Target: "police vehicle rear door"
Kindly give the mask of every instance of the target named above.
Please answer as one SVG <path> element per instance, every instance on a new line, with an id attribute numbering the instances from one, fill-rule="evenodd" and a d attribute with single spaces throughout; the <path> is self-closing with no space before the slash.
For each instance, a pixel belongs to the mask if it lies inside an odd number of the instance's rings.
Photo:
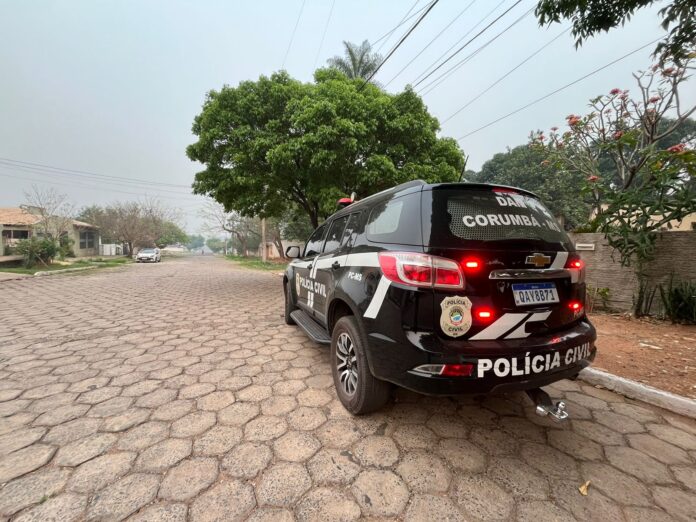
<path id="1" fill-rule="evenodd" d="M 327 227 L 326 222 L 316 229 L 306 244 L 302 258 L 293 263 L 295 270 L 295 289 L 297 297 L 297 304 L 311 315 L 314 313 L 315 291 L 315 284 L 314 273 L 315 263 L 321 252 Z"/>
<path id="2" fill-rule="evenodd" d="M 457 261 L 465 278 L 465 288 L 455 291 L 437 291 L 435 307 L 443 337 L 459 337 L 471 340 L 521 339 L 561 329 L 583 317 L 584 285 L 584 270 L 571 242 L 552 214 L 538 198 L 524 192 L 500 187 L 458 185 L 423 191 L 423 235 L 428 253 Z M 457 307 L 449 306 L 452 296 L 467 297 L 463 315 Z M 460 323 L 466 327 L 454 329 Z M 449 328 L 455 333 L 446 334 Z"/>
<path id="3" fill-rule="evenodd" d="M 315 317 L 324 324 L 326 324 L 326 313 L 327 299 L 328 295 L 332 290 L 335 284 L 335 278 L 339 277 L 342 269 L 345 265 L 345 260 L 340 255 L 344 230 L 350 216 L 346 215 L 333 219 L 329 226 L 328 231 L 321 255 L 317 259 L 314 264 L 315 297 L 314 306 Z"/>

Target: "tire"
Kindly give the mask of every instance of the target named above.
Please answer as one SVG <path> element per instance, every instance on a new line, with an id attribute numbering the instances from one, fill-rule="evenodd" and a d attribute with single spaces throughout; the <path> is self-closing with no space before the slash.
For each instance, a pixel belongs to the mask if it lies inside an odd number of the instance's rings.
<path id="1" fill-rule="evenodd" d="M 298 308 L 295 305 L 292 301 L 292 296 L 291 289 L 289 281 L 285 286 L 284 290 L 285 296 L 285 307 L 284 316 L 285 324 L 290 325 L 294 325 L 296 324 L 294 320 L 290 314 Z"/>
<path id="2" fill-rule="evenodd" d="M 334 383 L 339 400 L 348 411 L 356 416 L 376 411 L 383 407 L 390 398 L 392 386 L 388 383 L 375 378 L 370 371 L 366 355 L 367 342 L 354 316 L 344 316 L 338 320 L 332 332 L 331 349 L 331 364 Z M 348 364 L 343 363 L 347 356 Z"/>

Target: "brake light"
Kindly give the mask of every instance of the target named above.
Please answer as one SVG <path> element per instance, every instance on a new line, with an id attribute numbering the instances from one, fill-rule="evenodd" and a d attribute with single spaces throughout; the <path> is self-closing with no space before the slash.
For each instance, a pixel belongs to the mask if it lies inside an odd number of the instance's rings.
<path id="1" fill-rule="evenodd" d="M 481 265 L 480 261 L 476 259 L 468 259 L 464 261 L 464 267 L 468 270 L 477 270 Z"/>
<path id="2" fill-rule="evenodd" d="M 476 310 L 475 314 L 477 318 L 483 321 L 487 321 L 493 318 L 493 312 L 489 309 L 485 308 L 481 308 Z"/>
<path id="3" fill-rule="evenodd" d="M 585 264 L 580 257 L 576 254 L 571 254 L 568 259 L 564 268 L 572 270 L 574 274 L 573 278 L 573 282 L 578 282 L 582 283 L 585 279 Z"/>
<path id="4" fill-rule="evenodd" d="M 497 193 L 502 193 L 519 194 L 519 192 L 513 189 L 505 187 L 494 187 L 492 190 Z"/>
<path id="5" fill-rule="evenodd" d="M 573 311 L 577 312 L 583 309 L 583 305 L 581 302 L 577 301 L 572 301 L 568 303 L 568 307 Z"/>
<path id="6" fill-rule="evenodd" d="M 449 288 L 464 288 L 464 278 L 457 263 L 451 260 L 425 254 L 404 252 L 381 252 L 379 256 L 380 267 L 384 276 L 394 282 L 411 286 Z"/>
<path id="7" fill-rule="evenodd" d="M 472 375 L 473 369 L 473 364 L 445 364 L 442 369 L 440 375 L 450 377 L 468 377 Z"/>

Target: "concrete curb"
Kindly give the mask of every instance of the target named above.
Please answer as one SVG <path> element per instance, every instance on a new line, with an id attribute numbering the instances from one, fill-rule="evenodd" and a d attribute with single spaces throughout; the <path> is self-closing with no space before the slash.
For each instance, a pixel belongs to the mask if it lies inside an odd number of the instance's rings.
<path id="1" fill-rule="evenodd" d="M 39 277 L 60 274 L 64 273 L 82 271 L 87 270 L 91 270 L 99 268 L 98 266 L 90 266 L 86 267 L 80 267 L 63 269 L 59 270 L 43 271 L 38 271 L 34 273 L 34 277 Z"/>
<path id="2" fill-rule="evenodd" d="M 696 419 L 696 400 L 691 399 L 661 390 L 593 368 L 587 368 L 579 373 L 579 379 L 594 385 L 598 385 L 621 394 L 627 397 L 639 400 L 665 409 L 681 415 Z"/>

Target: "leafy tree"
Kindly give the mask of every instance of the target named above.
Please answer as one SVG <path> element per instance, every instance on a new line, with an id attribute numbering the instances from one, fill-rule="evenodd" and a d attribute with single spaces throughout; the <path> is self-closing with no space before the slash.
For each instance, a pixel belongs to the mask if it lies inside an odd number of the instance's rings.
<path id="1" fill-rule="evenodd" d="M 215 253 L 219 252 L 225 248 L 225 242 L 219 238 L 208 238 L 205 243 L 207 247 Z"/>
<path id="2" fill-rule="evenodd" d="M 638 9 L 653 5 L 657 0 L 539 0 L 535 13 L 541 25 L 568 20 L 572 20 L 572 32 L 576 40 L 576 47 L 581 45 L 587 39 L 603 31 L 607 32 L 611 29 L 626 24 Z M 670 32 L 658 44 L 655 50 L 655 55 L 660 57 L 662 61 L 670 58 L 680 63 L 686 60 L 693 52 L 696 45 L 696 2 L 692 0 L 672 0 L 659 11 L 663 29 Z"/>
<path id="3" fill-rule="evenodd" d="M 382 56 L 377 53 L 372 52 L 370 43 L 366 39 L 359 45 L 343 40 L 344 50 L 344 56 L 335 56 L 327 61 L 329 66 L 338 70 L 350 79 L 366 79 L 375 72 L 382 61 Z"/>
<path id="4" fill-rule="evenodd" d="M 31 238 L 18 241 L 14 251 L 23 256 L 23 265 L 27 268 L 31 268 L 39 262 L 45 266 L 51 263 L 58 253 L 58 246 L 53 239 L 46 237 L 40 239 L 33 235 Z"/>
<path id="5" fill-rule="evenodd" d="M 201 235 L 190 235 L 187 240 L 186 245 L 189 250 L 195 250 L 199 249 L 203 247 L 205 243 L 205 238 Z"/>
<path id="6" fill-rule="evenodd" d="M 555 216 L 563 216 L 567 225 L 574 226 L 587 222 L 590 206 L 578 195 L 583 185 L 583 177 L 580 173 L 563 171 L 554 168 L 549 161 L 549 156 L 543 149 L 522 145 L 495 155 L 483 165 L 480 172 L 467 176 L 468 181 L 499 184 L 519 187 L 536 193 L 549 207 Z"/>
<path id="7" fill-rule="evenodd" d="M 236 211 L 245 216 L 278 217 L 294 206 L 303 210 L 314 227 L 335 210 L 336 199 L 352 192 L 363 197 L 402 182 L 419 178 L 432 182 L 457 181 L 465 163 L 458 144 L 450 138 L 438 138 L 439 123 L 428 112 L 421 99 L 410 89 L 393 96 L 370 84 L 363 87 L 363 80 L 351 80 L 336 70 L 324 69 L 316 72 L 315 83 L 305 84 L 292 79 L 284 72 L 241 83 L 237 88 L 227 86 L 209 93 L 201 113 L 194 120 L 193 131 L 199 140 L 187 148 L 189 158 L 204 164 L 206 168 L 197 174 L 193 185 L 194 193 L 207 195 L 222 204 L 226 211 Z"/>
<path id="8" fill-rule="evenodd" d="M 540 132 L 534 137 L 533 144 L 551 156 L 557 168 L 582 175 L 586 180 L 583 192 L 591 197 L 596 214 L 594 221 L 596 229 L 603 232 L 608 242 L 619 254 L 622 265 L 635 264 L 638 281 L 645 282 L 643 268 L 654 252 L 655 232 L 696 211 L 696 154 L 693 141 L 684 141 L 662 148 L 676 135 L 689 136 L 688 132 L 678 132 L 696 110 L 696 106 L 684 108 L 681 104 L 680 88 L 688 77 L 689 64 L 663 68 L 657 67 L 634 75 L 638 85 L 638 96 L 631 98 L 628 92 L 616 88 L 591 100 L 591 112 L 585 116 L 571 114 L 567 118 L 568 130 L 562 133 L 552 130 L 548 139 Z M 602 169 L 608 160 L 614 169 Z"/>
<path id="9" fill-rule="evenodd" d="M 182 244 L 186 243 L 188 239 L 188 235 L 174 222 L 166 220 L 159 225 L 159 229 L 157 237 L 153 241 L 158 247 L 162 248 L 168 245 L 178 244 Z"/>

